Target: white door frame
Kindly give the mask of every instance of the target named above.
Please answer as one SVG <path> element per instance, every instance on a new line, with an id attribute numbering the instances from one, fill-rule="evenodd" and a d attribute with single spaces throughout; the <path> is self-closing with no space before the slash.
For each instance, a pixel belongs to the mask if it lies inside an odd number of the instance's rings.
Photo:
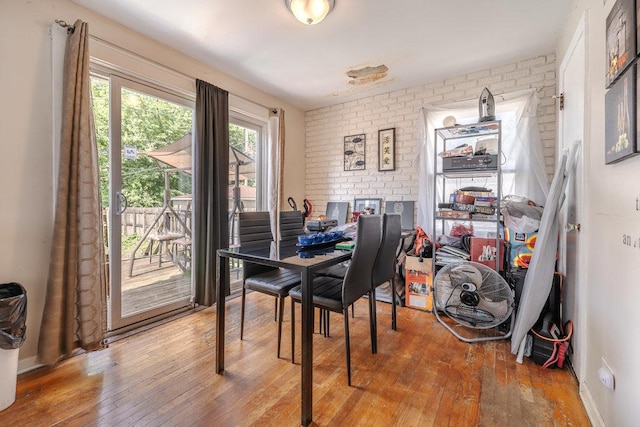
<path id="1" fill-rule="evenodd" d="M 585 11 L 578 23 L 570 44 L 568 46 L 558 70 L 558 89 L 561 94 L 565 91 L 564 72 L 577 49 L 583 49 L 584 80 L 582 112 L 583 116 L 581 145 L 577 156 L 576 173 L 575 177 L 578 181 L 579 186 L 575 196 L 577 205 L 580 210 L 579 221 L 583 230 L 586 225 L 586 212 L 584 208 L 587 204 L 584 177 L 588 175 L 585 169 L 588 164 L 586 157 L 589 150 L 585 148 L 589 145 L 586 119 L 589 115 L 587 99 L 589 99 L 588 76 L 588 49 L 587 16 Z M 581 232 L 580 237 L 577 241 L 576 275 L 575 280 L 579 287 L 579 292 L 575 293 L 574 307 L 577 307 L 575 323 L 579 326 L 574 331 L 577 347 L 574 356 L 574 363 L 578 380 L 582 385 L 585 379 L 587 336 L 585 332 L 586 320 L 586 291 L 588 287 L 586 283 L 588 279 L 584 272 L 586 264 L 587 233 Z M 564 141 L 564 128 L 571 125 L 565 122 L 561 110 L 558 115 L 558 143 L 556 149 L 556 160 L 560 157 L 563 149 L 571 146 L 574 141 Z M 576 96 L 573 94 L 566 94 L 566 96 Z"/>

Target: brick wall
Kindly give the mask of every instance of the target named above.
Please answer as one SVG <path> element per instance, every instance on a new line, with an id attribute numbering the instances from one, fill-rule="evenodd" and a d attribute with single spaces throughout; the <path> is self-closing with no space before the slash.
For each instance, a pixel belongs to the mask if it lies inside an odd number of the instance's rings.
<path id="1" fill-rule="evenodd" d="M 556 112 L 553 97 L 556 90 L 556 59 L 554 54 L 548 54 L 423 85 L 369 97 L 345 103 L 310 111 L 305 114 L 306 128 L 306 196 L 314 205 L 314 217 L 324 213 L 327 201 L 348 201 L 352 205 L 355 197 L 371 197 L 385 200 L 418 200 L 417 172 L 413 164 L 416 142 L 417 117 L 421 107 L 478 98 L 483 88 L 487 86 L 494 95 L 530 88 L 537 88 L 539 97 L 538 119 L 549 178 L 553 175 L 556 135 Z M 343 171 L 343 144 L 345 135 L 366 134 L 366 170 Z M 378 172 L 378 129 L 395 128 L 396 136 L 396 171 Z"/>

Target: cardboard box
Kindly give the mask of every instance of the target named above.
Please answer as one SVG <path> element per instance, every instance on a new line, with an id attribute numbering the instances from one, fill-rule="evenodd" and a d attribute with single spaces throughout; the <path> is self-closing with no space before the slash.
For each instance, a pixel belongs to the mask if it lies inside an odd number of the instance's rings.
<path id="1" fill-rule="evenodd" d="M 424 258 L 421 263 L 418 257 L 407 256 L 405 260 L 405 284 L 406 288 L 405 299 L 405 305 L 409 307 L 428 311 L 432 311 L 432 258 Z"/>
<path id="2" fill-rule="evenodd" d="M 471 237 L 470 248 L 470 259 L 471 261 L 483 264 L 495 270 L 496 262 L 496 238 L 489 238 Z M 504 266 L 504 242 L 501 238 L 500 242 L 501 246 L 500 255 L 500 270 L 503 270 Z"/>

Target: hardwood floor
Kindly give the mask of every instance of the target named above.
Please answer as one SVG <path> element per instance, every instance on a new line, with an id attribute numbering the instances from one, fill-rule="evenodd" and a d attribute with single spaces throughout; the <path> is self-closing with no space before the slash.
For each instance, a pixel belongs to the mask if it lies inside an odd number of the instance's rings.
<path id="1" fill-rule="evenodd" d="M 290 363 L 289 306 L 287 302 L 283 332 L 282 359 L 276 359 L 276 324 L 273 320 L 273 299 L 254 292 L 247 297 L 247 313 L 244 342 L 239 340 L 239 298 L 228 303 L 226 370 L 224 376 L 215 374 L 215 310 L 210 308 L 113 343 L 106 350 L 77 356 L 51 368 L 43 368 L 21 375 L 18 380 L 16 402 L 0 414 L 0 425 L 35 426 L 63 425 L 68 426 L 159 426 L 243 426 L 248 425 L 295 426 L 300 424 L 300 365 Z M 330 426 L 433 426 L 589 426 L 589 421 L 578 396 L 576 381 L 568 370 L 542 370 L 527 359 L 523 365 L 516 364 L 506 341 L 468 344 L 459 341 L 435 320 L 432 314 L 405 308 L 398 308 L 398 331 L 390 330 L 390 304 L 378 303 L 378 354 L 371 355 L 366 299 L 356 303 L 356 319 L 350 319 L 353 387 L 346 386 L 343 318 L 332 313 L 331 338 L 314 335 L 314 425 Z M 301 360 L 298 345 L 296 360 Z"/>

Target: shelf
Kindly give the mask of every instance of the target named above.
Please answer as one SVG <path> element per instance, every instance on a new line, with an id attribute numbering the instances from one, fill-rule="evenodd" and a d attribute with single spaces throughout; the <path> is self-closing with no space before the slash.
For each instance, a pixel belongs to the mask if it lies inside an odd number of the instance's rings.
<path id="1" fill-rule="evenodd" d="M 436 221 L 437 220 L 452 221 L 469 221 L 478 222 L 495 223 L 497 219 L 495 218 L 489 219 L 491 218 L 459 218 L 447 217 L 435 216 Z"/>
<path id="2" fill-rule="evenodd" d="M 500 203 L 502 195 L 501 166 L 502 154 L 481 154 L 470 156 L 462 156 L 458 158 L 442 158 L 434 155 L 433 168 L 435 172 L 433 186 L 433 232 L 435 237 L 440 233 L 444 234 L 453 229 L 456 222 L 474 224 L 477 232 L 495 235 L 496 257 L 501 257 L 502 249 L 499 244 L 500 240 L 501 226 Z M 483 186 L 495 185 L 495 193 L 490 190 L 491 196 L 487 196 L 495 199 L 495 204 L 490 206 L 496 209 L 492 213 L 480 218 L 474 217 L 470 212 L 476 208 L 470 208 L 469 212 L 462 210 L 454 210 L 452 215 L 470 213 L 469 217 L 454 217 L 446 216 L 448 211 L 442 211 L 440 205 L 446 205 L 445 200 L 454 188 L 465 188 L 464 180 L 479 179 L 487 179 Z M 452 147 L 456 147 L 463 143 L 476 144 L 486 136 L 490 136 L 495 139 L 495 149 L 497 153 L 502 153 L 501 121 L 489 121 L 457 126 L 435 129 L 433 153 L 445 152 Z M 436 265 L 434 265 L 433 275 L 436 275 Z M 495 237 L 486 237 L 493 242 Z"/>
<path id="3" fill-rule="evenodd" d="M 446 178 L 454 179 L 475 178 L 485 178 L 497 176 L 498 172 L 496 167 L 496 169 L 492 169 L 468 171 L 458 171 L 436 172 L 436 176 L 443 176 Z"/>
<path id="4" fill-rule="evenodd" d="M 497 135 L 500 131 L 500 125 L 498 121 L 491 121 L 489 122 L 484 122 L 467 125 L 461 125 L 450 127 L 437 129 L 437 132 L 440 137 L 444 139 L 456 139 L 492 135 Z"/>

